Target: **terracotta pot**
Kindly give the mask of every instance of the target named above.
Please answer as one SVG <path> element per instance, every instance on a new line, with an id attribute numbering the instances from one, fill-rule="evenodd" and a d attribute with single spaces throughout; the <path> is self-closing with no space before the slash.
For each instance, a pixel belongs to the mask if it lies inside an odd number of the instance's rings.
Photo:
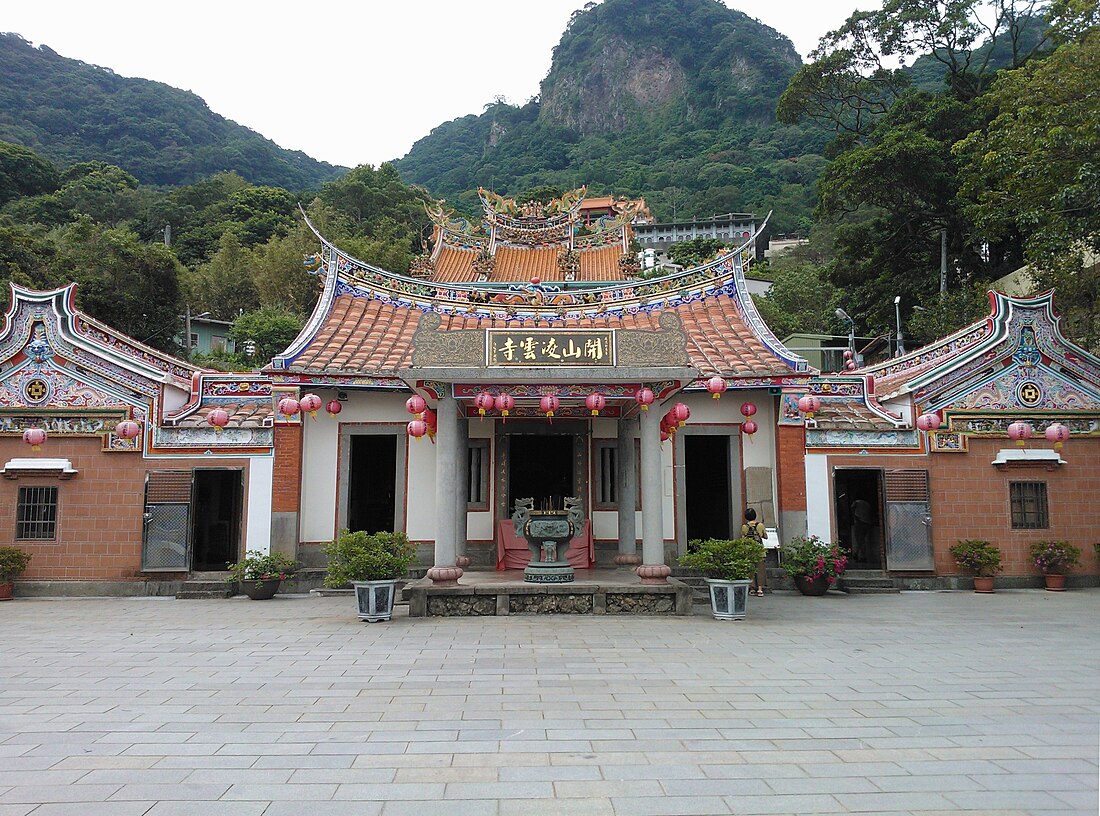
<path id="1" fill-rule="evenodd" d="M 11 600 L 13 599 L 13 585 L 12 581 L 7 583 L 0 583 L 0 601 Z"/>
<path id="2" fill-rule="evenodd" d="M 1045 589 L 1049 591 L 1065 591 L 1066 576 L 1059 574 L 1046 574 L 1044 577 Z"/>
<path id="3" fill-rule="evenodd" d="M 265 600 L 273 598 L 277 592 L 281 584 L 281 579 L 277 578 L 263 579 L 259 581 L 253 580 L 241 581 L 240 586 L 243 593 L 253 600 Z"/>
<path id="4" fill-rule="evenodd" d="M 994 593 L 994 578 L 991 576 L 974 576 L 974 591 L 977 593 Z"/>
<path id="5" fill-rule="evenodd" d="M 820 576 L 816 578 L 812 578 L 808 576 L 797 576 L 794 580 L 796 585 L 802 594 L 808 596 L 822 596 L 826 594 L 830 585 L 827 576 Z"/>

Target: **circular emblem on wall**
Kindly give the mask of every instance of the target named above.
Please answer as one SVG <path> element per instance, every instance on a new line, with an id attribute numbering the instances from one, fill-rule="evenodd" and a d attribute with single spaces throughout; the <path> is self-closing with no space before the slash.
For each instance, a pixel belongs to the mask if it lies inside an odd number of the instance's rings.
<path id="1" fill-rule="evenodd" d="M 1043 399 L 1043 392 L 1040 386 L 1036 383 L 1032 381 L 1025 381 L 1017 387 L 1017 397 L 1022 406 L 1029 407 L 1034 407 L 1040 404 Z"/>
<path id="2" fill-rule="evenodd" d="M 26 401 L 31 404 L 38 404 L 47 400 L 51 394 L 51 390 L 50 386 L 46 380 L 39 378 L 33 378 L 26 382 L 23 388 L 23 395 Z"/>

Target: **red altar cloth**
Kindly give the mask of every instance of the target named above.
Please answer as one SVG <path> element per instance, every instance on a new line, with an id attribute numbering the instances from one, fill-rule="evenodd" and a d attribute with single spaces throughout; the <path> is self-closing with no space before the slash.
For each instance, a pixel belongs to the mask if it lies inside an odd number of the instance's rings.
<path id="1" fill-rule="evenodd" d="M 516 569 L 523 570 L 531 560 L 531 553 L 524 538 L 515 535 L 513 524 L 510 520 L 498 521 L 496 539 L 498 548 L 497 569 L 502 570 Z M 566 553 L 566 558 L 575 569 L 585 569 L 594 568 L 596 562 L 593 542 L 589 520 L 585 520 L 582 530 L 572 539 Z"/>

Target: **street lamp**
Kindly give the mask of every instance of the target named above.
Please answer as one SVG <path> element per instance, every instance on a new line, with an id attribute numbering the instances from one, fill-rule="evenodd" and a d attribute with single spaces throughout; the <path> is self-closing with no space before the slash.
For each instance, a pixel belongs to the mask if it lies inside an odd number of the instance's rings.
<path id="1" fill-rule="evenodd" d="M 855 328 L 854 321 L 843 309 L 838 307 L 835 311 L 836 316 L 848 322 L 849 326 L 848 341 L 848 347 L 851 352 L 853 357 L 856 361 L 857 365 L 862 363 L 855 351 Z"/>
<path id="2" fill-rule="evenodd" d="M 896 337 L 896 351 L 895 356 L 899 357 L 905 354 L 904 342 L 900 314 L 900 304 L 901 298 L 899 294 L 894 300 L 897 332 Z"/>

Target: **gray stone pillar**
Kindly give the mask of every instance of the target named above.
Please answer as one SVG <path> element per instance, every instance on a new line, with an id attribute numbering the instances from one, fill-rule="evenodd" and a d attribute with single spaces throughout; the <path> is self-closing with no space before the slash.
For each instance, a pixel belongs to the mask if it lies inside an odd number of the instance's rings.
<path id="1" fill-rule="evenodd" d="M 663 469 L 660 434 L 660 417 L 655 404 L 650 410 L 640 414 L 640 426 L 642 515 L 642 540 L 643 546 L 642 565 L 637 568 L 637 573 L 645 584 L 664 584 L 671 570 L 664 562 L 662 473 Z"/>
<path id="2" fill-rule="evenodd" d="M 437 408 L 436 463 L 436 521 L 434 566 L 426 573 L 436 585 L 454 585 L 462 574 L 462 570 L 456 564 L 457 503 L 454 496 L 458 474 L 458 448 L 459 438 L 457 408 L 455 399 L 449 393 L 439 400 Z"/>
<path id="3" fill-rule="evenodd" d="M 633 420 L 619 419 L 616 456 L 618 465 L 616 477 L 617 481 L 616 489 L 618 501 L 618 553 L 614 559 L 616 564 L 634 566 L 641 564 L 641 559 L 637 553 L 636 517 L 635 500 L 637 493 L 637 474 L 635 458 L 635 432 L 636 424 Z"/>
<path id="4" fill-rule="evenodd" d="M 467 492 L 470 475 L 468 471 L 468 450 L 469 422 L 460 405 L 456 407 L 459 412 L 456 424 L 457 436 L 457 470 L 455 483 L 456 525 L 456 565 L 461 568 L 466 568 L 471 560 L 466 556 L 467 540 Z"/>

